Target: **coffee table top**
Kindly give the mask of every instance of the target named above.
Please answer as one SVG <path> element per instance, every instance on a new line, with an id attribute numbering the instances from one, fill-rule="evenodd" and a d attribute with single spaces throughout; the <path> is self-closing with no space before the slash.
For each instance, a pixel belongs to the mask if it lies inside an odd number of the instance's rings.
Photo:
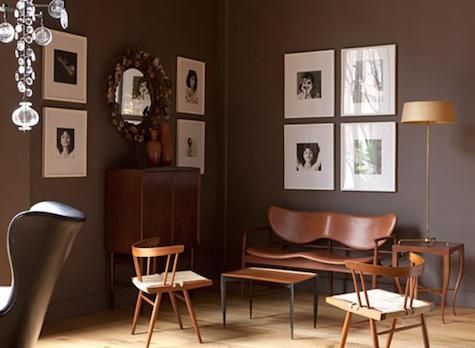
<path id="1" fill-rule="evenodd" d="M 222 276 L 229 278 L 260 281 L 283 284 L 294 284 L 309 280 L 318 277 L 318 274 L 309 272 L 304 272 L 288 270 L 254 267 L 250 267 L 232 271 L 223 273 Z"/>

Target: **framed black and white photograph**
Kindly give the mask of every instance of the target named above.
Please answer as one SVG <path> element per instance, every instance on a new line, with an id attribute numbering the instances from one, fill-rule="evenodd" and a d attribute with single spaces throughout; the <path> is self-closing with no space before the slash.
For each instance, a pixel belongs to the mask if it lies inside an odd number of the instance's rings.
<path id="1" fill-rule="evenodd" d="M 396 122 L 374 122 L 372 123 L 347 123 L 341 124 L 341 190 L 346 191 L 363 191 L 396 192 Z"/>
<path id="2" fill-rule="evenodd" d="M 347 116 L 382 115 L 395 115 L 396 111 L 396 44 L 389 45 L 343 49 L 341 52 L 341 116 Z"/>
<path id="3" fill-rule="evenodd" d="M 177 112 L 201 115 L 205 115 L 205 63 L 203 62 L 181 57 L 177 57 Z"/>
<path id="4" fill-rule="evenodd" d="M 151 96 L 148 87 L 148 83 L 143 73 L 137 69 L 133 68 L 129 68 L 123 74 L 123 78 L 122 83 L 117 91 L 120 94 L 116 100 L 120 100 L 121 110 L 121 115 L 127 116 L 127 121 L 138 124 L 142 121 L 144 115 L 149 109 L 151 105 Z M 138 119 L 133 119 L 135 115 Z"/>
<path id="5" fill-rule="evenodd" d="M 80 110 L 63 109 L 55 108 L 43 108 L 43 177 L 83 177 L 87 176 L 87 112 Z"/>
<path id="6" fill-rule="evenodd" d="M 334 190 L 334 124 L 300 124 L 298 125 L 284 125 L 284 185 L 285 189 L 313 190 Z"/>
<path id="7" fill-rule="evenodd" d="M 334 63 L 335 55 L 334 50 L 321 51 L 285 54 L 284 59 L 285 70 L 284 74 L 285 104 L 285 118 L 316 117 L 330 117 L 334 116 Z"/>
<path id="8" fill-rule="evenodd" d="M 58 31 L 52 30 L 53 38 L 51 43 L 43 48 L 43 99 L 80 103 L 87 103 L 87 38 L 80 36 Z"/>
<path id="9" fill-rule="evenodd" d="M 177 166 L 182 167 L 189 167 L 200 168 L 200 173 L 204 175 L 205 165 L 205 122 L 179 119 L 177 122 Z"/>

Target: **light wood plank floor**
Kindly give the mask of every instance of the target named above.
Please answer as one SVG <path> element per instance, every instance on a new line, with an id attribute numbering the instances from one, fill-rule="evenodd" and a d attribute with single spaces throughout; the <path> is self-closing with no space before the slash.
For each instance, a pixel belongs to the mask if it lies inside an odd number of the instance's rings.
<path id="1" fill-rule="evenodd" d="M 219 294 L 216 289 L 195 291 L 193 302 L 203 338 L 204 345 L 198 344 L 184 305 L 179 304 L 185 329 L 180 331 L 167 298 L 161 308 L 158 324 L 153 335 L 151 347 L 315 347 L 329 348 L 338 347 L 339 338 L 344 315 L 342 311 L 324 304 L 324 295 L 320 300 L 317 329 L 313 329 L 312 320 L 312 299 L 309 291 L 296 289 L 296 307 L 295 340 L 290 340 L 288 315 L 289 311 L 287 292 L 283 292 L 256 298 L 254 302 L 254 319 L 248 320 L 248 301 L 240 298 L 236 288 L 230 290 L 228 297 L 228 324 L 226 329 L 222 328 Z M 149 314 L 148 309 L 143 311 L 135 336 L 130 335 L 132 312 L 132 304 L 121 307 L 114 311 L 106 310 L 92 314 L 82 316 L 47 325 L 40 339 L 38 348 L 60 348 L 79 347 L 95 348 L 144 347 Z M 464 348 L 475 347 L 475 309 L 458 308 L 458 316 L 447 315 L 448 324 L 442 325 L 438 308 L 428 316 L 428 325 L 431 347 L 457 347 Z M 351 327 L 347 347 L 371 347 L 368 323 L 360 323 Z M 395 334 L 392 347 L 422 347 L 422 338 L 420 328 Z M 380 345 L 383 346 L 385 337 L 381 337 Z M 355 321 L 361 319 L 355 316 Z"/>

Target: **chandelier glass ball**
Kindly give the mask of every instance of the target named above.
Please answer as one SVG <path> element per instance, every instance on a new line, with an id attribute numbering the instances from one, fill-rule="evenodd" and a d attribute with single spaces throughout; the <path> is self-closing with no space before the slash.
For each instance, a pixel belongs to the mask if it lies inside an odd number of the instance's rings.
<path id="1" fill-rule="evenodd" d="M 20 107 L 15 110 L 12 115 L 12 120 L 14 124 L 18 126 L 20 131 L 26 131 L 31 130 L 31 127 L 35 126 L 39 121 L 39 116 L 37 112 L 31 107 L 31 102 L 23 101 L 19 103 Z"/>
<path id="2" fill-rule="evenodd" d="M 64 9 L 64 1 L 62 0 L 53 0 L 49 3 L 48 7 L 48 11 L 49 15 L 53 18 L 58 19 L 60 18 L 62 14 L 62 10 Z"/>
<path id="3" fill-rule="evenodd" d="M 52 42 L 52 35 L 51 31 L 47 28 L 43 26 L 38 28 L 34 31 L 35 42 L 41 46 L 45 46 Z"/>
<path id="4" fill-rule="evenodd" d="M 8 43 L 13 41 L 15 35 L 15 31 L 13 26 L 9 23 L 8 22 L 4 22 L 0 24 L 0 42 L 4 43 Z"/>

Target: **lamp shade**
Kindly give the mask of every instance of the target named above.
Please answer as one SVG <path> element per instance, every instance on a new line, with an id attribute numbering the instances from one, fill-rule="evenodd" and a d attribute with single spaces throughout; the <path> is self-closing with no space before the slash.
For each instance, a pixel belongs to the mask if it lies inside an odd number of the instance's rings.
<path id="1" fill-rule="evenodd" d="M 455 113 L 453 104 L 451 102 L 441 101 L 415 101 L 413 102 L 407 102 L 404 104 L 401 123 L 424 124 L 448 124 L 455 123 Z"/>

